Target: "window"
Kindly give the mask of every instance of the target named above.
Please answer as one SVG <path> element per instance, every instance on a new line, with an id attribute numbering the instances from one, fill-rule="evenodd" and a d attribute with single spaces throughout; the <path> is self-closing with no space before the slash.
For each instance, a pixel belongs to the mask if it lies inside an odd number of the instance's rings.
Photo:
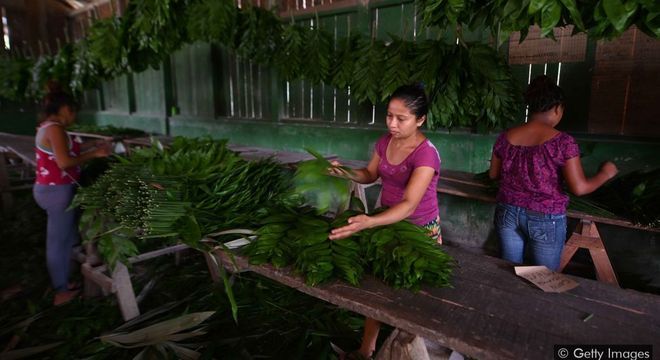
<path id="1" fill-rule="evenodd" d="M 4 47 L 7 51 L 11 49 L 9 34 L 8 19 L 7 21 L 6 11 L 4 7 L 1 8 L 2 26 L 2 30 Z"/>

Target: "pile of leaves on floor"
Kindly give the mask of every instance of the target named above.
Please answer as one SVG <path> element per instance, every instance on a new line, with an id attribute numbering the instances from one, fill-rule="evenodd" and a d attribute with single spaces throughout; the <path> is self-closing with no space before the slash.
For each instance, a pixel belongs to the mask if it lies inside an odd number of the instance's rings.
<path id="1" fill-rule="evenodd" d="M 352 349 L 358 346 L 362 321 L 361 317 L 256 275 L 242 274 L 234 279 L 233 287 L 240 309 L 239 322 L 234 321 L 227 298 L 222 287 L 211 282 L 202 256 L 193 253 L 186 256 L 180 266 L 174 266 L 172 259 L 159 259 L 146 263 L 133 278 L 142 315 L 126 323 L 122 322 L 115 298 L 79 299 L 58 307 L 50 307 L 43 302 L 38 306 L 28 306 L 25 295 L 4 301 L 2 305 L 14 309 L 11 313 L 3 311 L 0 317 L 0 345 L 6 351 L 0 354 L 0 358 L 79 359 L 254 359 L 258 358 L 281 359 L 338 359 L 331 343 L 343 349 Z"/>

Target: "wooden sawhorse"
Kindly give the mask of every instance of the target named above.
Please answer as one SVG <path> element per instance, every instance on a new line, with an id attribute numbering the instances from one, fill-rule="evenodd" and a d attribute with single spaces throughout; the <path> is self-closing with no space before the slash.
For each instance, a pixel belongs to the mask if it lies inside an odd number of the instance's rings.
<path id="1" fill-rule="evenodd" d="M 596 273 L 597 280 L 619 286 L 619 284 L 608 256 L 603 242 L 597 229 L 595 222 L 589 220 L 581 219 L 576 228 L 567 241 L 564 247 L 561 258 L 559 270 L 561 273 L 579 248 L 583 248 L 588 250 L 593 260 Z"/>

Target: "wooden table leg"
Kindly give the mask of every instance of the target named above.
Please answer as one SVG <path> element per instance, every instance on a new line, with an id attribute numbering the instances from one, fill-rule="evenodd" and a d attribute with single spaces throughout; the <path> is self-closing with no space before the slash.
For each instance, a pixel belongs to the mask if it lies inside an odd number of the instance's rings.
<path id="1" fill-rule="evenodd" d="M 4 153 L 0 151 L 0 204 L 2 207 L 2 211 L 6 213 L 10 212 L 13 205 L 13 197 L 10 188 L 9 174 L 6 168 L 6 161 Z"/>
<path id="2" fill-rule="evenodd" d="M 596 276 L 599 281 L 610 283 L 614 285 L 619 286 L 618 282 L 604 245 L 596 226 L 594 222 L 587 220 L 581 220 L 578 224 L 575 230 L 565 244 L 560 263 L 559 271 L 563 271 L 566 266 L 579 248 L 588 249 L 593 260 L 596 272 Z"/>
<path id="3" fill-rule="evenodd" d="M 117 262 L 114 270 L 112 273 L 112 278 L 116 288 L 116 294 L 121 313 L 124 320 L 127 321 L 136 317 L 140 314 L 129 273 L 127 268 L 123 263 Z"/>
<path id="4" fill-rule="evenodd" d="M 81 274 L 86 274 L 82 270 L 85 264 L 87 264 L 91 270 L 102 263 L 98 254 L 96 247 L 93 243 L 87 243 L 82 246 L 84 258 L 81 262 Z M 105 296 L 110 295 L 108 291 L 99 285 L 87 276 L 83 276 L 84 281 L 83 286 L 83 296 L 87 298 L 91 298 L 99 296 Z"/>
<path id="5" fill-rule="evenodd" d="M 206 261 L 209 272 L 210 275 L 213 282 L 216 283 L 220 282 L 221 278 L 219 266 L 220 266 L 218 262 L 222 260 L 216 258 L 214 254 L 206 252 L 204 252 L 204 257 Z"/>

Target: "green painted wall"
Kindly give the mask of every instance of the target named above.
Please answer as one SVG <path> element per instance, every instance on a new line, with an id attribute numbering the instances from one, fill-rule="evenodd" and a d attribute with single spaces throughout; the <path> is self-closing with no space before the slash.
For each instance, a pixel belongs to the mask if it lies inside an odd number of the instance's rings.
<path id="1" fill-rule="evenodd" d="M 4 132 L 25 135 L 32 135 L 34 134 L 37 122 L 37 112 L 31 109 L 26 109 L 25 111 L 15 110 L 0 111 L 0 132 Z"/>

